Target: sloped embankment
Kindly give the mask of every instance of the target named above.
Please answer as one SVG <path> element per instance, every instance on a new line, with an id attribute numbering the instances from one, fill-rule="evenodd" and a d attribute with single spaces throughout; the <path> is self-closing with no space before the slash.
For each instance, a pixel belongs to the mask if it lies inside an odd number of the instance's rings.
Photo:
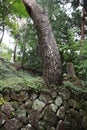
<path id="1" fill-rule="evenodd" d="M 20 67 L 18 64 L 14 64 L 4 60 L 5 59 L 0 59 L 0 90 L 4 89 L 5 88 L 13 88 L 15 90 L 19 90 L 24 88 L 28 88 L 30 89 L 32 88 L 37 89 L 41 89 L 41 88 L 43 84 L 43 79 L 41 77 L 28 73 L 30 72 L 24 71 L 21 69 L 20 68 L 19 72 L 17 68 Z"/>

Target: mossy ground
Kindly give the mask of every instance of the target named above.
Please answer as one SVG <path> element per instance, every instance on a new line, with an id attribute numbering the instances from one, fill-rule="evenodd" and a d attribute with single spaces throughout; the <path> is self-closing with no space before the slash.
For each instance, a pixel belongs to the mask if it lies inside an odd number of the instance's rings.
<path id="1" fill-rule="evenodd" d="M 31 89 L 38 90 L 38 92 L 41 88 L 42 89 L 44 83 L 42 77 L 37 76 L 29 73 L 26 71 L 21 70 L 21 68 L 18 72 L 16 69 L 15 64 L 13 64 L 4 60 L 1 60 L 0 58 L 0 89 L 7 88 L 11 88 L 16 90 L 23 89 L 28 89 L 26 88 Z"/>
<path id="2" fill-rule="evenodd" d="M 47 87 L 46 87 L 42 78 L 43 77 L 38 76 L 34 74 L 30 74 L 30 73 L 21 69 L 18 71 L 16 68 L 17 64 L 14 64 L 9 62 L 2 59 L 0 59 L 0 90 L 4 89 L 5 88 L 11 88 L 11 89 L 19 91 L 19 90 L 24 89 L 31 89 L 35 91 L 47 90 Z M 87 84 L 86 84 L 82 81 L 77 78 L 78 79 L 72 79 L 65 81 L 64 80 L 64 85 L 62 86 L 59 87 L 66 87 L 66 88 L 80 92 L 87 92 Z M 50 86 L 52 87 L 48 87 L 51 88 L 56 88 L 54 87 Z"/>

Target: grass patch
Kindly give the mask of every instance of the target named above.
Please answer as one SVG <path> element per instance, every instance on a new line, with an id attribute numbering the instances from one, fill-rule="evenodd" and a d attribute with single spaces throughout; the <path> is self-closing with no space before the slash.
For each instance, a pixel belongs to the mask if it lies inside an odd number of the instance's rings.
<path id="1" fill-rule="evenodd" d="M 26 78 L 22 77 L 18 78 L 20 77 L 12 77 L 5 80 L 0 80 L 0 89 L 2 90 L 4 88 L 10 88 L 14 90 L 29 89 L 33 89 L 37 91 L 40 91 L 43 87 L 44 86 L 43 79 L 39 77 L 30 77 L 30 76 Z"/>
<path id="2" fill-rule="evenodd" d="M 37 76 L 32 75 L 26 72 L 27 71 L 21 71 L 23 70 L 19 71 L 15 71 L 17 70 L 12 66 L 11 67 L 11 63 L 7 62 L 2 63 L 0 60 L 0 90 L 3 90 L 5 88 L 10 88 L 14 90 L 18 90 L 16 91 L 23 89 L 32 89 L 36 91 L 38 91 L 42 90 L 44 86 L 44 82 L 42 78 Z"/>

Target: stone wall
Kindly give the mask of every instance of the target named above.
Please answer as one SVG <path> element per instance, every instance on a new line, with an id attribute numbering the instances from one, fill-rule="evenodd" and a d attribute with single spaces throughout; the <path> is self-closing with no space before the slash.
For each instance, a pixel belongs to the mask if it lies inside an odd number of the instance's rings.
<path id="1" fill-rule="evenodd" d="M 0 91 L 0 130 L 87 130 L 87 93 L 83 92 L 79 93 L 72 90 L 69 90 L 65 88 L 53 89 L 55 90 L 37 92 L 30 90 L 23 90 L 17 91 L 7 88 L 6 88 Z"/>

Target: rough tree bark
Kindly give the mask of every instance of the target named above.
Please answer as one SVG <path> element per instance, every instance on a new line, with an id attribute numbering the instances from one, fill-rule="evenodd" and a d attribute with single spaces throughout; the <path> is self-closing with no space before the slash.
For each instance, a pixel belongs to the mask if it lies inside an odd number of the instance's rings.
<path id="1" fill-rule="evenodd" d="M 25 6 L 28 13 L 34 22 L 35 27 L 37 32 L 39 45 L 40 53 L 42 57 L 43 61 L 43 77 L 45 81 L 46 84 L 48 85 L 52 84 L 57 85 L 61 85 L 62 83 L 62 73 L 61 64 L 61 60 L 58 48 L 53 34 L 51 26 L 49 21 L 48 16 L 44 9 L 38 4 L 37 4 L 36 0 L 23 0 L 23 2 Z"/>

